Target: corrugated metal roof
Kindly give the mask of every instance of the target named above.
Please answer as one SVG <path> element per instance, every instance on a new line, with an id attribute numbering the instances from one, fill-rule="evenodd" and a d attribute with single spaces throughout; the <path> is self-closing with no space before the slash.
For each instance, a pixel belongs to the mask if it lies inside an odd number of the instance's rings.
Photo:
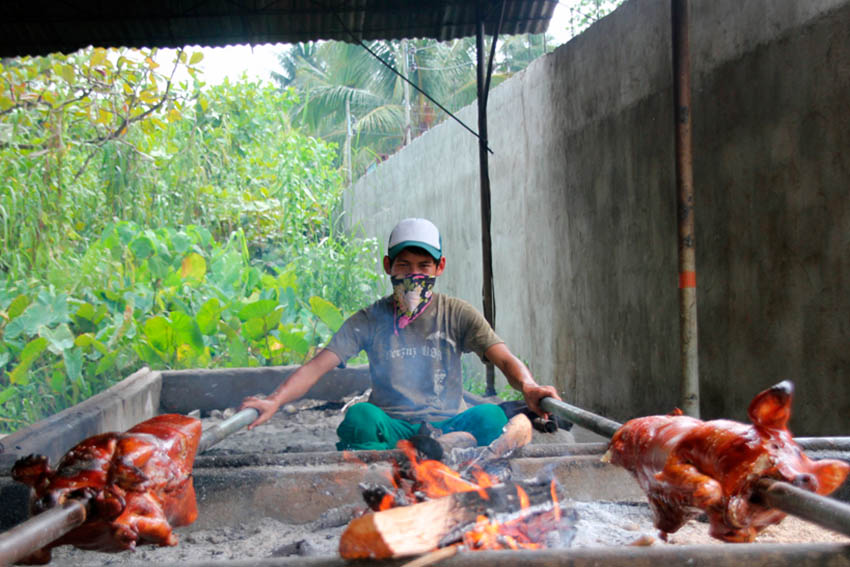
<path id="1" fill-rule="evenodd" d="M 302 41 L 329 39 L 348 41 L 379 39 L 430 38 L 445 40 L 476 35 L 476 0 L 124 0 L 65 0 L 61 2 L 42 0 L 4 0 L 0 5 L 0 56 L 40 55 L 53 52 L 69 53 L 90 45 L 101 47 L 180 47 L 186 45 L 219 46 L 239 44 L 292 43 Z M 542 33 L 546 30 L 558 0 L 505 0 L 505 14 L 500 34 Z M 501 0 L 481 0 L 486 34 L 492 34 L 499 19 Z"/>

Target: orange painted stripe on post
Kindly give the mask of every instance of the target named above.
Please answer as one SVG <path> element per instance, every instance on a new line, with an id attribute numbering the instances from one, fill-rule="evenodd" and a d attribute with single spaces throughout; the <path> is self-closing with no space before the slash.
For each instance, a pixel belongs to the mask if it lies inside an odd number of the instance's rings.
<path id="1" fill-rule="evenodd" d="M 690 288 L 696 288 L 696 271 L 685 271 L 679 274 L 679 289 Z"/>

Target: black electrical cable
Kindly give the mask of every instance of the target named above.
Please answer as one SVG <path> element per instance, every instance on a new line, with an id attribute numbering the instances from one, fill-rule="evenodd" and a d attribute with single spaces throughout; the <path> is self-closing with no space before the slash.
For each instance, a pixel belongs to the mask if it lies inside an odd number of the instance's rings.
<path id="1" fill-rule="evenodd" d="M 346 25 L 344 21 L 334 9 L 333 13 L 343 29 L 351 36 L 352 40 L 356 42 L 381 63 L 405 81 L 422 94 L 463 127 L 477 138 L 480 138 L 479 134 L 472 129 L 445 107 L 426 92 L 399 72 L 367 46 L 362 40 L 358 39 L 355 35 Z M 488 152 L 493 153 L 491 149 L 487 147 Z M 326 5 L 322 7 L 329 9 Z M 314 2 L 320 5 L 320 3 Z"/>

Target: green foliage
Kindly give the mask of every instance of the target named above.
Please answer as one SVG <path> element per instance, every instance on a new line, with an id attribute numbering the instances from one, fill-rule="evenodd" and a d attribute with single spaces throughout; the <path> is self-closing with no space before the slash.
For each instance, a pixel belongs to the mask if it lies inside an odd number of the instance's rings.
<path id="1" fill-rule="evenodd" d="M 613 11 L 622 4 L 624 0 L 567 0 L 562 2 L 569 11 L 569 16 L 567 28 L 571 36 L 575 36 L 581 33 L 591 25 L 601 18 Z"/>
<path id="2" fill-rule="evenodd" d="M 343 319 L 342 310 L 327 299 L 304 292 L 313 284 L 313 274 L 300 275 L 291 264 L 277 268 L 267 264 L 261 269 L 241 252 L 246 244 L 244 234 L 235 234 L 224 244 L 216 243 L 205 230 L 192 224 L 182 229 L 147 229 L 126 220 L 108 226 L 92 247 L 113 260 L 111 276 L 102 286 L 79 289 L 73 295 L 58 293 L 42 284 L 24 285 L 0 282 L 0 369 L 9 372 L 0 378 L 0 430 L 28 423 L 88 397 L 145 364 L 158 369 L 277 365 L 303 362 L 339 328 Z M 361 269 L 364 286 L 359 297 L 349 296 L 353 309 L 374 298 L 374 290 L 367 285 L 372 275 Z"/>
<path id="3" fill-rule="evenodd" d="M 247 81 L 207 87 L 203 83 L 177 84 L 158 74 L 152 51 L 87 49 L 71 55 L 5 60 L 0 70 L 0 224 L 4 245 L 0 253 L 0 431 L 12 431 L 93 395 L 146 364 L 154 368 L 234 367 L 299 363 L 313 355 L 350 312 L 375 299 L 379 276 L 373 270 L 376 242 L 350 240 L 336 229 L 343 183 L 333 164 L 334 148 L 291 127 L 286 113 L 295 103 L 294 94 Z M 199 57 L 177 52 L 174 66 L 188 66 L 191 76 Z"/>
<path id="4" fill-rule="evenodd" d="M 462 377 L 464 390 L 479 396 L 486 396 L 486 378 L 483 365 L 476 363 L 473 366 L 473 358 L 469 356 L 462 359 Z M 504 384 L 496 394 L 501 399 L 505 401 L 519 401 L 524 399 L 521 392 L 513 388 L 508 384 Z M 528 366 L 527 360 L 521 359 L 524 363 Z"/>
<path id="5" fill-rule="evenodd" d="M 486 379 L 465 377 L 463 383 L 464 390 L 479 396 L 486 396 Z M 505 384 L 496 394 L 501 400 L 508 401 L 520 401 L 524 399 L 522 393 L 514 389 L 509 385 Z"/>
<path id="6" fill-rule="evenodd" d="M 127 155 L 140 151 L 131 139 L 140 126 L 160 119 L 181 120 L 189 93 L 175 89 L 171 79 L 180 66 L 194 74 L 195 69 L 180 50 L 164 75 L 155 61 L 156 50 L 138 50 L 89 48 L 70 55 L 55 54 L 47 57 L 7 59 L 0 66 L 0 228 L 4 245 L 0 253 L 0 269 L 18 277 L 60 273 L 66 269 L 63 251 L 82 243 L 88 230 L 100 231 L 103 223 L 133 204 L 136 198 L 135 187 L 128 184 L 130 162 Z"/>
<path id="7" fill-rule="evenodd" d="M 97 250 L 87 257 L 88 245 L 111 223 L 123 219 L 150 227 L 198 225 L 219 242 L 240 229 L 245 233 L 249 252 L 255 257 L 273 249 L 303 249 L 330 237 L 341 193 L 341 179 L 332 162 L 335 149 L 290 127 L 287 112 L 295 102 L 293 94 L 251 81 L 206 87 L 197 80 L 192 85 L 176 84 L 158 72 L 152 51 L 88 49 L 73 54 L 8 60 L 0 69 L 0 199 L 0 227 L 4 244 L 0 254 L 0 270 L 15 279 L 35 277 L 63 289 L 74 284 L 68 275 L 83 272 L 95 280 L 110 269 L 98 270 Z M 133 245 L 134 254 L 152 253 L 144 237 Z M 185 53 L 179 52 L 173 67 L 189 65 Z"/>

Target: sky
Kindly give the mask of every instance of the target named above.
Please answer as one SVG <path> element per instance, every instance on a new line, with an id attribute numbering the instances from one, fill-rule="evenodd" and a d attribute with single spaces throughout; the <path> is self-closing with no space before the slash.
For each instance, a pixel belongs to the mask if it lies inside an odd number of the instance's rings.
<path id="1" fill-rule="evenodd" d="M 189 48 L 189 53 L 199 50 L 204 53 L 204 58 L 199 65 L 204 71 L 203 79 L 210 84 L 220 84 L 226 76 L 232 81 L 238 80 L 244 71 L 249 78 L 256 78 L 269 81 L 270 71 L 278 68 L 276 54 L 285 48 L 285 44 L 267 44 L 265 45 L 237 45 L 220 48 L 198 47 Z M 561 44 L 569 39 L 567 28 L 569 20 L 569 9 L 564 2 L 560 2 L 555 9 L 547 33 L 556 38 L 556 44 Z"/>

